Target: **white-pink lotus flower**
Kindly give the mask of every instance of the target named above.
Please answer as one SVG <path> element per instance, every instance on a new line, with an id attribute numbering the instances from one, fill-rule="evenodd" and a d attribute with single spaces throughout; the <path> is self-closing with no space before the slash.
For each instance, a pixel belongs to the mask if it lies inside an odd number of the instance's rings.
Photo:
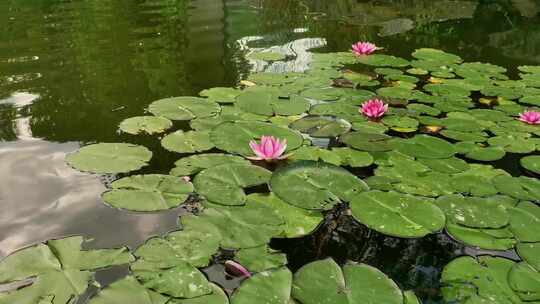
<path id="1" fill-rule="evenodd" d="M 522 113 L 521 112 L 519 120 L 528 124 L 530 124 L 535 125 L 540 124 L 540 112 L 534 111 L 526 111 Z"/>
<path id="2" fill-rule="evenodd" d="M 379 49 L 375 44 L 368 42 L 364 42 L 360 41 L 352 45 L 352 49 L 353 53 L 359 56 L 369 55 Z"/>
<path id="3" fill-rule="evenodd" d="M 286 139 L 281 140 L 276 138 L 272 136 L 262 136 L 260 144 L 255 141 L 250 141 L 249 145 L 256 156 L 246 158 L 253 160 L 264 160 L 268 161 L 287 158 L 289 155 L 283 155 L 287 147 L 287 143 Z"/>
<path id="4" fill-rule="evenodd" d="M 361 108 L 360 111 L 366 116 L 373 119 L 382 117 L 388 109 L 388 104 L 385 104 L 383 100 L 377 99 L 371 99 L 363 103 Z"/>

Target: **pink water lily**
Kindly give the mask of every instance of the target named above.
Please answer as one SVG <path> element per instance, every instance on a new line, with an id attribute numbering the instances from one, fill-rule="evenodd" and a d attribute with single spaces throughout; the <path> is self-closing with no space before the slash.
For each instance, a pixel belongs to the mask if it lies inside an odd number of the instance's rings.
<path id="1" fill-rule="evenodd" d="M 262 136 L 260 145 L 256 141 L 252 141 L 248 144 L 256 155 L 255 157 L 247 157 L 248 159 L 255 160 L 264 160 L 268 161 L 280 159 L 284 159 L 288 157 L 288 155 L 283 155 L 287 147 L 287 143 L 286 139 L 281 140 L 272 136 Z"/>
<path id="2" fill-rule="evenodd" d="M 233 276 L 241 277 L 245 276 L 246 277 L 251 277 L 251 273 L 243 266 L 240 264 L 236 262 L 231 260 L 227 260 L 225 263 L 225 269 L 227 273 Z"/>
<path id="3" fill-rule="evenodd" d="M 540 124 L 540 112 L 534 111 L 526 111 L 522 113 L 521 112 L 519 119 L 519 120 L 528 124 L 535 125 Z"/>
<path id="4" fill-rule="evenodd" d="M 369 55 L 379 49 L 375 44 L 368 42 L 364 42 L 360 41 L 352 45 L 352 49 L 353 53 L 359 56 Z"/>
<path id="5" fill-rule="evenodd" d="M 191 180 L 190 176 L 183 176 L 180 178 L 186 182 L 190 182 Z"/>
<path id="6" fill-rule="evenodd" d="M 360 111 L 366 116 L 373 119 L 382 117 L 388 109 L 388 104 L 385 104 L 383 100 L 377 99 L 370 99 L 362 104 Z"/>

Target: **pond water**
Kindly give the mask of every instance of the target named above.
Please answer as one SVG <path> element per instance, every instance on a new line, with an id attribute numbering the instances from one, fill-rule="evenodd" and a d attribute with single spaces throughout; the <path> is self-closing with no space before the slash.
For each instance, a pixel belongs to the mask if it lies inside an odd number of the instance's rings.
<path id="1" fill-rule="evenodd" d="M 196 95 L 203 89 L 235 86 L 251 73 L 261 71 L 280 72 L 305 71 L 310 59 L 307 51 L 332 52 L 348 50 L 354 41 L 369 40 L 385 48 L 385 53 L 408 58 L 415 49 L 424 47 L 435 48 L 460 55 L 466 61 L 482 61 L 508 67 L 510 76 L 517 75 L 517 65 L 540 65 L 540 3 L 533 0 L 455 1 L 416 1 L 290 0 L 283 1 L 245 0 L 159 0 L 71 1 L 49 0 L 29 1 L 5 0 L 0 2 L 0 170 L 0 204 L 4 207 L 0 217 L 0 258 L 36 242 L 72 235 L 83 235 L 91 240 L 86 247 L 107 248 L 126 245 L 135 248 L 151 237 L 177 229 L 177 216 L 186 212 L 182 207 L 168 211 L 146 214 L 117 210 L 103 204 L 100 195 L 115 177 L 83 174 L 70 168 L 64 161 L 65 155 L 85 145 L 100 142 L 132 142 L 144 145 L 154 152 L 151 164 L 140 172 L 167 174 L 179 155 L 163 150 L 155 138 L 137 138 L 117 132 L 119 123 L 127 118 L 143 114 L 152 101 L 173 96 Z M 274 241 L 271 246 L 287 253 L 293 271 L 311 261 L 331 256 L 339 262 L 350 260 L 365 262 L 382 270 L 398 283 L 403 290 L 412 289 L 427 303 L 442 303 L 439 288 L 439 278 L 443 267 L 454 258 L 465 253 L 476 254 L 474 250 L 466 248 L 442 233 L 419 239 L 398 239 L 373 232 L 366 238 L 365 226 L 343 218 L 342 231 L 322 232 L 300 239 Z M 248 50 L 270 48 L 296 56 L 293 61 L 266 65 L 249 60 L 245 55 Z M 209 276 L 232 290 L 238 283 L 223 280 L 221 269 L 207 269 Z M 514 174 L 519 171 L 513 159 L 496 165 Z M 515 254 L 507 251 L 506 256 L 515 258 Z"/>

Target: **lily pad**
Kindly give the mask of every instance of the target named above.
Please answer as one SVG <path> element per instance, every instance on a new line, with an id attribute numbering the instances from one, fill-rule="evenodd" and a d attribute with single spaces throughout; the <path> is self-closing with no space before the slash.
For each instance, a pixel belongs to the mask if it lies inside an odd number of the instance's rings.
<path id="1" fill-rule="evenodd" d="M 225 205 L 243 205 L 247 199 L 243 188 L 265 184 L 270 178 L 271 172 L 261 167 L 248 164 L 232 163 L 209 168 L 204 170 L 197 175 L 194 181 L 196 191 L 210 201 L 214 203 Z"/>
<path id="2" fill-rule="evenodd" d="M 393 149 L 394 147 L 391 141 L 392 137 L 384 134 L 369 133 L 359 132 L 353 132 L 345 134 L 341 137 L 341 141 L 353 148 L 358 150 L 372 152 L 389 151 Z"/>
<path id="3" fill-rule="evenodd" d="M 308 116 L 295 121 L 291 125 L 290 123 L 290 128 L 297 130 L 303 133 L 306 133 L 314 137 L 335 137 L 343 134 L 348 132 L 351 128 L 351 124 L 343 119 L 337 119 L 332 117 L 324 116 Z"/>
<path id="4" fill-rule="evenodd" d="M 342 269 L 331 259 L 326 259 L 313 262 L 306 265 L 301 268 L 295 273 L 294 278 L 292 292 L 293 297 L 303 304 L 319 304 L 323 303 L 344 304 L 377 304 L 381 303 L 390 304 L 403 304 L 404 300 L 403 294 L 395 282 L 388 278 L 385 274 L 373 267 L 365 264 L 347 264 Z"/>
<path id="5" fill-rule="evenodd" d="M 521 243 L 516 246 L 517 251 L 520 257 L 530 265 L 536 269 L 538 271 L 540 271 L 540 243 L 536 242 L 538 243 Z"/>
<path id="6" fill-rule="evenodd" d="M 125 120 L 120 123 L 119 129 L 124 132 L 135 135 L 143 133 L 150 134 L 162 133 L 168 129 L 172 127 L 172 122 L 168 119 L 163 117 L 147 116 L 139 116 L 135 117 L 132 117 Z"/>
<path id="7" fill-rule="evenodd" d="M 448 64 L 458 63 L 463 62 L 461 58 L 455 54 L 447 53 L 441 50 L 429 48 L 423 48 L 413 51 L 412 56 L 418 59 L 432 61 L 434 61 L 441 65 Z"/>
<path id="8" fill-rule="evenodd" d="M 528 202 L 521 202 L 514 208 L 510 209 L 510 228 L 513 232 L 517 239 L 523 242 L 540 242 L 540 207 L 534 203 Z"/>
<path id="9" fill-rule="evenodd" d="M 267 195 L 256 193 L 254 194 L 250 194 L 247 198 L 247 204 L 253 205 L 254 204 L 259 204 L 267 206 L 273 209 L 277 215 L 281 217 L 285 224 L 283 237 L 292 238 L 301 237 L 312 233 L 324 219 L 324 218 L 321 212 L 317 211 L 306 210 L 302 208 L 296 207 L 285 202 L 272 193 Z"/>
<path id="10" fill-rule="evenodd" d="M 505 226 L 509 223 L 509 215 L 505 207 L 498 201 L 487 198 L 465 197 L 461 195 L 445 195 L 447 196 L 442 196 L 436 200 L 436 205 L 440 207 L 445 213 L 448 220 L 463 226 L 474 228 L 501 228 Z"/>
<path id="11" fill-rule="evenodd" d="M 231 304 L 251 304 L 255 303 L 259 304 L 288 304 L 290 300 L 292 279 L 292 273 L 286 268 L 281 268 L 281 269 L 265 271 L 257 274 L 243 282 L 239 288 L 235 291 L 231 297 Z"/>
<path id="12" fill-rule="evenodd" d="M 186 176 L 190 175 L 195 174 L 205 169 L 225 164 L 237 163 L 240 164 L 249 164 L 249 161 L 241 157 L 237 156 L 218 153 L 213 153 L 209 154 L 201 154 L 193 155 L 188 157 L 184 157 L 175 162 L 175 167 L 171 171 L 171 175 L 180 176 Z"/>
<path id="13" fill-rule="evenodd" d="M 310 210 L 327 210 L 331 208 L 342 201 L 351 201 L 355 195 L 368 189 L 367 185 L 361 180 L 344 169 L 336 166 L 325 163 L 320 163 L 309 161 L 302 161 L 289 166 L 278 169 L 272 176 L 270 183 L 272 191 L 280 198 L 291 205 Z"/>
<path id="14" fill-rule="evenodd" d="M 235 260 L 252 272 L 261 272 L 270 269 L 279 268 L 287 264 L 287 259 L 286 255 L 277 251 L 271 249 L 266 245 L 252 248 L 248 248 L 239 250 L 235 255 Z"/>
<path id="15" fill-rule="evenodd" d="M 139 169 L 147 165 L 147 162 L 152 158 L 152 153 L 146 147 L 124 143 L 101 143 L 86 146 L 73 153 L 67 155 L 66 160 L 68 164 L 78 170 L 87 172 L 104 174 L 107 173 L 125 173 Z"/>
<path id="16" fill-rule="evenodd" d="M 411 156 L 424 158 L 429 159 L 443 159 L 448 158 L 453 156 L 456 152 L 455 148 L 448 142 L 436 137 L 425 135 L 417 135 L 411 139 L 405 140 L 401 140 L 396 143 L 396 148 L 403 153 Z"/>
<path id="17" fill-rule="evenodd" d="M 401 237 L 415 238 L 439 231 L 445 226 L 445 215 L 433 202 L 433 200 L 414 196 L 401 194 L 394 192 L 368 191 L 358 195 L 350 202 L 353 217 L 365 225 L 384 234 Z"/>
<path id="18" fill-rule="evenodd" d="M 520 161 L 521 166 L 526 169 L 534 173 L 539 174 L 540 174 L 540 156 L 536 155 L 531 155 L 533 156 L 527 156 L 522 158 Z"/>
<path id="19" fill-rule="evenodd" d="M 185 201 L 193 190 L 193 185 L 189 182 L 187 182 L 181 178 L 167 175 L 149 174 L 151 175 L 137 175 L 123 178 L 114 182 L 110 185 L 113 189 L 103 194 L 103 200 L 108 204 L 117 208 L 135 211 L 153 211 L 164 210 L 176 207 Z"/>
<path id="20" fill-rule="evenodd" d="M 275 115 L 297 115 L 306 112 L 309 108 L 310 105 L 307 99 L 297 96 L 293 96 L 289 98 L 279 98 L 277 91 L 266 89 L 257 89 L 259 90 L 245 91 L 237 97 L 236 105 L 241 109 L 246 112 L 262 115 L 270 116 Z"/>
<path id="21" fill-rule="evenodd" d="M 453 238 L 466 244 L 467 245 L 489 250 L 509 250 L 513 248 L 517 242 L 513 236 L 512 232 L 508 228 L 494 229 L 484 229 L 470 228 L 449 222 L 447 225 L 447 231 Z"/>
<path id="22" fill-rule="evenodd" d="M 173 120 L 190 120 L 196 118 L 201 118 L 213 116 L 219 113 L 221 108 L 217 103 L 203 98 L 191 97 L 174 97 L 172 98 L 168 98 L 155 101 L 149 105 L 148 111 L 156 116 L 164 117 Z"/>
<path id="23" fill-rule="evenodd" d="M 517 294 L 513 291 L 508 282 L 507 278 L 515 262 L 502 258 L 486 256 L 481 256 L 476 259 L 472 257 L 464 256 L 453 260 L 445 267 L 442 276 L 442 282 L 445 286 L 442 290 L 446 302 L 465 303 L 522 303 Z"/>
<path id="24" fill-rule="evenodd" d="M 66 304 L 82 295 L 93 280 L 93 271 L 102 268 L 130 263 L 135 260 L 126 248 L 93 250 L 82 250 L 83 237 L 77 236 L 55 240 L 51 240 L 44 244 L 40 244 L 20 250 L 3 259 L 0 263 L 0 284 L 35 278 L 31 283 L 18 289 L 0 292 L 0 303 L 6 304 L 17 303 L 37 303 L 42 299 L 50 295 L 54 296 L 54 304 Z"/>
<path id="25" fill-rule="evenodd" d="M 232 249 L 251 248 L 264 245 L 268 243 L 272 237 L 282 235 L 284 230 L 284 224 L 283 220 L 271 207 L 259 204 L 248 204 L 240 207 L 236 206 L 231 207 L 219 206 L 219 208 L 206 208 L 200 215 L 185 215 L 180 218 L 181 223 L 185 231 L 199 230 L 208 231 L 212 234 L 216 234 L 220 236 L 220 247 L 228 249 Z"/>
<path id="26" fill-rule="evenodd" d="M 129 276 L 113 283 L 102 290 L 98 294 L 90 300 L 89 304 L 99 304 L 122 303 L 154 304 L 168 304 L 169 298 L 158 293 L 145 288 L 132 276 Z"/>
<path id="27" fill-rule="evenodd" d="M 303 142 L 301 134 L 288 128 L 278 126 L 269 123 L 250 121 L 237 121 L 235 122 L 226 122 L 219 125 L 212 130 L 210 134 L 210 138 L 217 148 L 232 153 L 237 153 L 246 156 L 253 156 L 254 153 L 249 146 L 249 142 L 252 140 L 258 140 L 263 136 L 274 136 L 274 137 L 287 140 L 287 151 L 291 151 L 300 147 Z"/>
<path id="28" fill-rule="evenodd" d="M 176 132 L 169 134 L 162 139 L 161 143 L 164 148 L 169 151 L 181 153 L 190 153 L 203 152 L 214 148 L 214 145 L 210 139 L 210 133 L 206 131 L 191 131 L 185 132 L 181 130 L 176 131 Z"/>
<path id="29" fill-rule="evenodd" d="M 213 87 L 215 88 L 206 89 L 200 92 L 199 95 L 207 98 L 211 101 L 222 104 L 228 104 L 236 102 L 236 98 L 242 91 L 234 88 L 222 87 Z"/>
<path id="30" fill-rule="evenodd" d="M 529 301 L 533 303 L 539 301 L 540 301 L 540 272 L 539 272 L 531 266 L 525 262 L 521 262 L 514 265 L 508 276 L 508 282 L 511 287 L 518 295 L 523 301 Z"/>

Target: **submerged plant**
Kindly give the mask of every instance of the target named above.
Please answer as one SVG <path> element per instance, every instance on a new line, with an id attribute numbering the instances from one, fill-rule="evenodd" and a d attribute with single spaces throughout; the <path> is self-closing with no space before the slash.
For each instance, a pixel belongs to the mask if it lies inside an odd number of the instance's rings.
<path id="1" fill-rule="evenodd" d="M 376 50 L 380 49 L 374 44 L 373 43 L 360 41 L 352 45 L 352 52 L 355 54 L 360 56 L 369 55 L 376 51 Z"/>
<path id="2" fill-rule="evenodd" d="M 526 111 L 522 113 L 521 112 L 519 119 L 519 120 L 528 124 L 535 125 L 540 124 L 540 112 L 534 111 Z"/>
<path id="3" fill-rule="evenodd" d="M 387 112 L 388 108 L 388 104 L 385 104 L 383 100 L 377 99 L 370 99 L 362 104 L 361 111 L 361 113 L 365 115 L 367 117 L 372 119 L 381 117 Z"/>
<path id="4" fill-rule="evenodd" d="M 287 158 L 290 155 L 283 155 L 287 147 L 287 140 L 285 139 L 280 140 L 280 139 L 273 136 L 262 136 L 260 144 L 252 140 L 249 144 L 252 150 L 257 156 L 253 157 L 247 157 L 248 159 L 255 160 L 264 160 L 268 161 Z"/>

